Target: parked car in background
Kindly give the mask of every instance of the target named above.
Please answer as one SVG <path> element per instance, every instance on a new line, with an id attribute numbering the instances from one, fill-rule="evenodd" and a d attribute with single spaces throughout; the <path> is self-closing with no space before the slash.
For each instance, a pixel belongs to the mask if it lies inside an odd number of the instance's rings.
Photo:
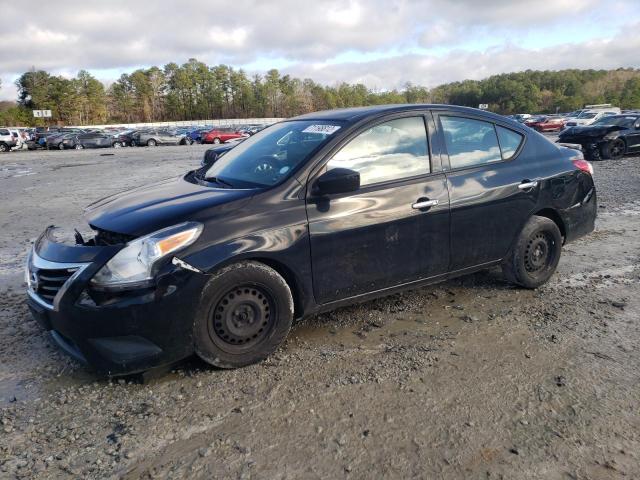
<path id="1" fill-rule="evenodd" d="M 617 111 L 613 110 L 609 111 L 599 110 L 585 110 L 581 112 L 578 116 L 574 118 L 570 118 L 565 121 L 565 127 L 570 127 L 584 125 L 589 125 L 595 122 L 603 117 L 608 116 L 620 114 L 619 108 Z"/>
<path id="2" fill-rule="evenodd" d="M 16 139 L 8 128 L 2 127 L 0 129 L 0 152 L 4 153 L 9 151 L 17 145 Z"/>
<path id="3" fill-rule="evenodd" d="M 117 141 L 111 134 L 97 131 L 87 132 L 79 134 L 73 134 L 66 136 L 63 140 L 63 148 L 85 149 L 86 148 L 112 148 Z"/>
<path id="4" fill-rule="evenodd" d="M 181 134 L 171 130 L 165 129 L 148 129 L 146 130 L 140 130 L 133 133 L 131 135 L 134 145 L 139 146 L 175 145 L 190 145 L 193 141 L 184 134 Z"/>
<path id="5" fill-rule="evenodd" d="M 36 320 L 62 348 L 110 375 L 124 375 L 171 363 L 196 353 L 208 363 L 225 369 L 257 363 L 273 353 L 287 336 L 294 319 L 500 265 L 507 280 L 524 288 L 536 288 L 549 280 L 557 267 L 563 245 L 593 231 L 598 206 L 591 167 L 579 151 L 560 147 L 530 129 L 498 115 L 473 109 L 446 105 L 390 105 L 310 113 L 278 123 L 236 145 L 208 168 L 102 199 L 85 210 L 92 235 L 75 234 L 75 244 L 57 240 L 54 227 L 47 228 L 35 242 L 26 262 L 28 305 Z"/>
<path id="6" fill-rule="evenodd" d="M 561 131 L 564 127 L 564 119 L 560 117 L 544 116 L 540 116 L 536 117 L 533 117 L 524 121 L 524 124 L 536 130 L 541 132 L 550 131 Z"/>
<path id="7" fill-rule="evenodd" d="M 202 139 L 202 143 L 211 144 L 220 144 L 232 139 L 239 138 L 244 136 L 248 136 L 248 134 L 243 134 L 239 132 L 232 128 L 216 128 L 209 131 L 203 135 Z"/>
<path id="8" fill-rule="evenodd" d="M 558 142 L 563 143 L 580 145 L 586 158 L 595 160 L 602 159 L 617 159 L 626 154 L 640 151 L 640 113 L 609 116 L 602 117 L 589 126 L 576 126 L 565 129 L 559 136 Z"/>

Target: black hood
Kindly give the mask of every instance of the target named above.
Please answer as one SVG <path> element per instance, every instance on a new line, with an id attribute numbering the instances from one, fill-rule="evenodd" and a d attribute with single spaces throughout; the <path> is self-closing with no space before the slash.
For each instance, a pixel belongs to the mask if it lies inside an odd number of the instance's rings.
<path id="1" fill-rule="evenodd" d="M 597 139 L 606 136 L 608 133 L 625 129 L 625 127 L 614 125 L 588 125 L 584 126 L 578 126 L 570 127 L 562 131 L 559 136 L 559 141 L 565 141 L 568 139 Z"/>
<path id="2" fill-rule="evenodd" d="M 136 236 L 144 235 L 159 229 L 189 220 L 195 221 L 209 219 L 213 216 L 239 207 L 249 201 L 255 191 L 217 188 L 202 185 L 185 180 L 186 177 L 178 177 L 119 193 L 94 202 L 85 209 L 85 214 L 90 225 L 104 230 Z"/>

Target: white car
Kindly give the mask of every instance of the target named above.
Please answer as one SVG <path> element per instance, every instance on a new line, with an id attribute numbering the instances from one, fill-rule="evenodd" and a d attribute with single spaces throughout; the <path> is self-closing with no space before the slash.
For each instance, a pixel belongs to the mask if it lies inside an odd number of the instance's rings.
<path id="1" fill-rule="evenodd" d="M 600 111 L 588 110 L 581 113 L 576 117 L 570 118 L 569 117 L 565 123 L 565 128 L 576 126 L 580 126 L 589 125 L 593 123 L 603 117 L 620 114 L 619 112 L 611 111 Z"/>
<path id="2" fill-rule="evenodd" d="M 0 128 L 0 152 L 7 152 L 11 150 L 11 148 L 15 147 L 17 142 L 15 138 L 11 132 L 8 128 Z"/>

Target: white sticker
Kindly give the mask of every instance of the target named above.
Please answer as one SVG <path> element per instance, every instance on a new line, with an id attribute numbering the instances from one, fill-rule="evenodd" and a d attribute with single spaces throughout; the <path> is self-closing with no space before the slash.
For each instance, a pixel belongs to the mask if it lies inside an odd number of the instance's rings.
<path id="1" fill-rule="evenodd" d="M 316 125 L 311 125 L 301 131 L 304 133 L 317 133 L 329 135 L 333 134 L 342 127 L 334 125 L 318 124 L 314 124 Z"/>

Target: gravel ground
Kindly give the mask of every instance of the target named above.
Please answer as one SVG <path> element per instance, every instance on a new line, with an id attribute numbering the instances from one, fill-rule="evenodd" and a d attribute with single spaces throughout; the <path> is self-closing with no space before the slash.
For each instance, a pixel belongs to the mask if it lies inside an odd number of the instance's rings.
<path id="1" fill-rule="evenodd" d="M 175 175 L 198 164 L 205 147 L 192 146 L 69 152 L 19 152 L 0 156 L 0 478 L 390 478 L 619 479 L 640 478 L 640 157 L 594 164 L 600 211 L 596 232 L 565 247 L 557 275 L 538 291 L 523 291 L 504 283 L 498 271 L 492 270 L 311 318 L 296 325 L 285 345 L 266 362 L 236 371 L 217 371 L 192 358 L 165 375 L 143 384 L 130 380 L 103 380 L 57 351 L 29 315 L 24 300 L 21 269 L 28 246 L 46 225 L 80 226 L 82 206 L 101 197 L 149 181 Z"/>

